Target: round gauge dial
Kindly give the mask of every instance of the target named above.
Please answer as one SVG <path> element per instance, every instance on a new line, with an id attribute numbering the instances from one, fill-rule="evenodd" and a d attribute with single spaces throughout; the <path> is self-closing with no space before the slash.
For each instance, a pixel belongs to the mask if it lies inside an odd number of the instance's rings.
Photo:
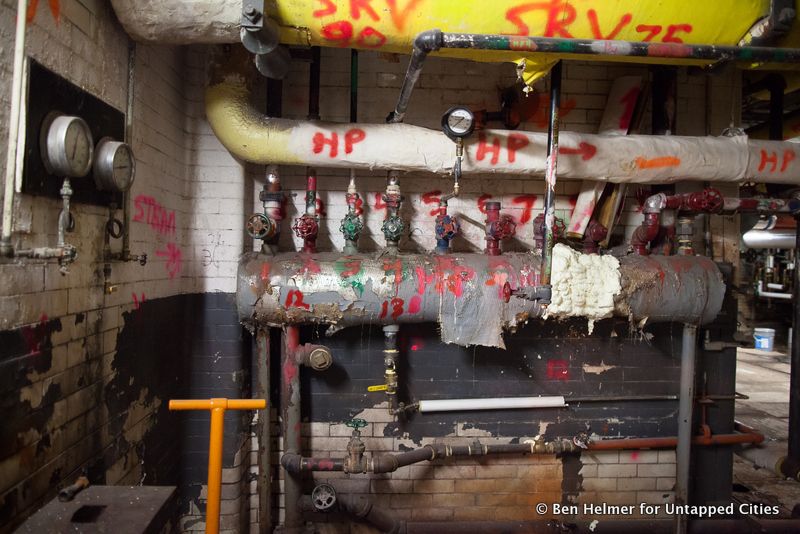
<path id="1" fill-rule="evenodd" d="M 45 120 L 40 138 L 42 150 L 42 156 L 46 170 L 50 173 L 58 176 L 76 178 L 85 176 L 89 171 L 92 165 L 93 147 L 92 135 L 88 124 L 80 117 L 57 114 L 51 114 Z"/>
<path id="2" fill-rule="evenodd" d="M 473 131 L 475 127 L 475 119 L 474 115 L 468 108 L 462 107 L 454 107 L 447 111 L 442 118 L 442 125 L 444 133 L 449 137 L 453 139 L 468 137 Z"/>
<path id="3" fill-rule="evenodd" d="M 135 176 L 135 162 L 130 145 L 107 138 L 102 138 L 98 144 L 95 152 L 94 165 L 94 176 L 97 187 L 102 190 L 113 192 L 125 192 L 132 186 Z"/>

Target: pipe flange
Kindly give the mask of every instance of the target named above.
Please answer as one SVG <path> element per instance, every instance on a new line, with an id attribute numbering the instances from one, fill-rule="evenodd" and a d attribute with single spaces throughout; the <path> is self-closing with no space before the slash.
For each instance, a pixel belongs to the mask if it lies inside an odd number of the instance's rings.
<path id="1" fill-rule="evenodd" d="M 333 360 L 330 350 L 324 347 L 318 347 L 311 351 L 308 357 L 308 363 L 311 368 L 316 371 L 323 371 L 331 367 Z"/>

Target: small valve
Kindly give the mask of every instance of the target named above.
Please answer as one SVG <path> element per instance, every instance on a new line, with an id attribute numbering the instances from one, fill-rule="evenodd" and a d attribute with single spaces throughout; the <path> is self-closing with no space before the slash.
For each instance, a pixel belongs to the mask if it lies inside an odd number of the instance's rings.
<path id="1" fill-rule="evenodd" d="M 306 214 L 296 219 L 292 228 L 297 236 L 302 239 L 310 239 L 317 235 L 319 227 L 318 221 L 316 217 Z"/>
<path id="2" fill-rule="evenodd" d="M 360 433 L 360 429 L 365 428 L 369 423 L 365 420 L 360 418 L 355 418 L 344 424 L 351 428 L 356 432 Z"/>
<path id="3" fill-rule="evenodd" d="M 347 213 L 341 222 L 340 229 L 346 240 L 356 241 L 363 230 L 363 222 L 359 216 L 354 213 Z"/>
<path id="4" fill-rule="evenodd" d="M 487 234 L 493 238 L 502 241 L 510 238 L 514 236 L 516 231 L 516 223 L 512 217 L 508 215 L 503 215 L 496 221 L 490 222 L 487 226 Z"/>
<path id="5" fill-rule="evenodd" d="M 313 505 L 316 511 L 321 512 L 328 512 L 334 507 L 337 501 L 337 497 L 335 489 L 331 485 L 323 483 L 316 486 L 312 492 L 311 497 Z"/>
<path id="6" fill-rule="evenodd" d="M 382 225 L 382 231 L 387 241 L 392 242 L 398 242 L 405 229 L 405 225 L 402 219 L 398 216 L 390 216 L 385 219 Z"/>
<path id="7" fill-rule="evenodd" d="M 435 223 L 435 231 L 437 240 L 443 240 L 450 241 L 459 233 L 460 225 L 456 217 L 446 214 L 441 214 L 437 216 Z"/>
<path id="8" fill-rule="evenodd" d="M 250 236 L 256 239 L 266 239 L 272 237 L 275 231 L 275 225 L 270 218 L 263 214 L 258 213 L 251 216 L 246 223 L 246 230 Z"/>

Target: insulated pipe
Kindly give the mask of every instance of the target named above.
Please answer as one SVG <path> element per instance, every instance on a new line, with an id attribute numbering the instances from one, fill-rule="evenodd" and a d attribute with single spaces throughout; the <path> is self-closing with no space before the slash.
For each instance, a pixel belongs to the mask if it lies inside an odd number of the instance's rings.
<path id="1" fill-rule="evenodd" d="M 541 316 L 542 309 L 533 302 L 509 296 L 505 284 L 512 291 L 534 286 L 540 258 L 536 253 L 510 253 L 497 257 L 480 254 L 450 254 L 446 256 L 418 254 L 376 258 L 369 255 L 342 255 L 335 253 L 308 255 L 293 253 L 271 256 L 250 253 L 243 255 L 239 265 L 237 299 L 240 320 L 247 324 L 276 326 L 310 323 L 334 325 L 338 328 L 366 324 L 390 324 L 438 322 L 443 341 L 465 346 L 474 345 L 504 347 L 502 336 L 504 330 Z M 619 259 L 620 294 L 592 295 L 609 303 L 592 318 L 616 316 L 652 322 L 678 321 L 704 324 L 714 319 L 719 312 L 726 289 L 717 266 L 709 258 L 677 256 L 626 256 Z M 553 318 L 583 316 L 581 310 L 556 312 L 549 312 Z M 576 295 L 563 294 L 554 285 L 553 298 L 569 303 Z M 574 253 L 559 244 L 555 248 L 556 258 Z M 593 278 L 586 278 L 584 286 L 592 286 Z"/>
<path id="2" fill-rule="evenodd" d="M 24 72 L 23 72 L 25 52 L 27 0 L 17 0 L 17 10 L 11 95 L 11 107 L 9 116 L 4 189 L 2 221 L 2 234 L 0 238 L 0 256 L 11 257 L 15 254 L 11 240 L 13 225 L 13 208 L 15 191 L 20 130 L 22 99 L 22 92 L 24 81 Z"/>
<path id="3" fill-rule="evenodd" d="M 693 419 L 695 376 L 695 360 L 697 340 L 697 326 L 686 323 L 683 328 L 681 359 L 680 389 L 678 419 L 678 439 L 676 455 L 676 474 L 675 501 L 677 505 L 689 505 L 689 492 L 691 457 L 691 450 L 693 431 Z M 675 515 L 676 534 L 685 534 L 687 530 L 688 515 L 679 513 Z"/>
<path id="4" fill-rule="evenodd" d="M 518 397 L 496 398 L 450 399 L 419 400 L 419 413 L 434 412 L 490 410 L 532 408 L 545 408 L 566 407 L 564 396 L 552 396 L 550 397 Z"/>
<path id="5" fill-rule="evenodd" d="M 442 132 L 405 124 L 349 124 L 301 121 L 266 117 L 250 104 L 248 78 L 253 69 L 247 55 L 234 53 L 214 60 L 225 64 L 212 69 L 211 80 L 206 93 L 206 112 L 209 123 L 222 144 L 237 158 L 258 164 L 315 165 L 319 167 L 373 170 L 423 171 L 451 176 L 453 170 L 452 143 Z M 595 180 L 622 183 L 664 183 L 686 180 L 737 182 L 747 181 L 800 184 L 800 154 L 795 143 L 749 140 L 745 137 L 607 136 L 560 132 L 559 178 Z M 462 172 L 466 175 L 492 173 L 544 176 L 546 168 L 547 134 L 529 132 L 486 130 L 482 136 L 465 140 Z M 486 154 L 487 147 L 496 143 L 502 148 L 497 162 Z M 580 152 L 567 154 L 567 149 Z"/>
<path id="6" fill-rule="evenodd" d="M 283 449 L 286 454 L 301 454 L 301 406 L 300 383 L 299 377 L 300 371 L 296 358 L 296 353 L 299 349 L 299 328 L 295 326 L 286 326 L 283 331 L 283 342 L 281 364 L 282 369 L 280 399 L 282 416 L 281 421 L 283 441 Z M 284 526 L 290 532 L 299 531 L 303 525 L 303 520 L 299 504 L 302 497 L 302 485 L 300 477 L 289 473 L 285 480 L 285 519 Z"/>

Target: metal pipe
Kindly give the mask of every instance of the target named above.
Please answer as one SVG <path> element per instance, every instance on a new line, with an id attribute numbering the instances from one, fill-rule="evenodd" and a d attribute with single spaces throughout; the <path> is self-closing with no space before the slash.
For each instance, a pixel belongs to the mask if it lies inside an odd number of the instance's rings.
<path id="1" fill-rule="evenodd" d="M 784 94 L 787 85 L 784 77 L 776 73 L 767 74 L 769 93 L 769 139 L 780 141 L 784 139 L 783 132 Z"/>
<path id="2" fill-rule="evenodd" d="M 676 474 L 675 501 L 678 506 L 689 504 L 689 492 L 692 438 L 693 434 L 693 418 L 695 375 L 695 360 L 697 340 L 697 326 L 686 323 L 683 328 L 681 359 L 680 389 L 678 419 L 678 439 L 676 455 Z M 688 514 L 677 513 L 675 517 L 676 527 L 676 534 L 686 534 L 687 528 Z"/>
<path id="3" fill-rule="evenodd" d="M 548 397 L 517 397 L 495 398 L 451 399 L 419 400 L 419 412 L 423 413 L 428 412 L 465 411 L 534 408 L 545 408 L 566 407 L 565 398 L 561 396 L 552 396 Z"/>
<path id="4" fill-rule="evenodd" d="M 133 139 L 133 118 L 135 94 L 136 41 L 131 40 L 129 44 L 128 53 L 128 79 L 126 101 L 125 130 L 125 142 L 132 147 Z M 131 192 L 129 187 L 123 193 L 122 205 L 123 213 L 123 230 L 121 259 L 126 262 L 130 257 L 130 227 L 131 223 L 130 208 L 130 198 Z"/>
<path id="5" fill-rule="evenodd" d="M 388 403 L 389 414 L 396 415 L 398 406 L 397 391 L 398 382 L 396 368 L 396 361 L 399 353 L 398 346 L 398 341 L 399 325 L 395 324 L 383 326 L 384 340 L 384 348 L 383 352 L 385 369 L 384 378 L 386 386 L 386 392 Z"/>
<path id="6" fill-rule="evenodd" d="M 441 48 L 499 50 L 577 55 L 591 55 L 704 60 L 713 61 L 717 60 L 755 62 L 800 63 L 800 48 L 749 47 L 699 44 L 647 42 L 588 39 L 566 39 L 530 36 L 491 35 L 460 33 L 442 33 L 441 38 Z"/>
<path id="7" fill-rule="evenodd" d="M 406 114 L 413 90 L 419 78 L 426 59 L 429 53 L 441 49 L 441 40 L 443 33 L 439 30 L 431 30 L 419 34 L 414 41 L 412 53 L 395 109 L 388 115 L 386 123 L 402 123 Z"/>
<path id="8" fill-rule="evenodd" d="M 794 254 L 793 291 L 792 342 L 790 369 L 789 407 L 788 448 L 788 454 L 789 462 L 785 462 L 788 468 L 792 463 L 794 468 L 785 471 L 793 471 L 796 478 L 800 461 L 800 267 L 800 212 L 795 212 L 796 224 L 796 241 Z"/>
<path id="9" fill-rule="evenodd" d="M 224 417 L 226 410 L 257 410 L 266 408 L 266 399 L 237 399 L 214 398 L 202 400 L 169 400 L 169 410 L 207 410 L 211 412 L 209 438 L 207 491 L 206 508 L 206 534 L 219 534 L 220 508 L 222 473 L 222 464 L 224 429 Z"/>
<path id="10" fill-rule="evenodd" d="M 789 32 L 795 20 L 796 12 L 794 8 L 795 0 L 770 0 L 770 10 L 768 16 L 756 22 L 739 42 L 739 46 L 764 45 L 771 45 Z"/>
<path id="11" fill-rule="evenodd" d="M 320 78 L 321 58 L 320 47 L 315 46 L 311 48 L 311 60 L 309 72 L 309 107 L 308 120 L 316 121 L 320 119 Z"/>
<path id="12" fill-rule="evenodd" d="M 540 307 L 527 300 L 507 297 L 505 283 L 511 291 L 533 286 L 540 259 L 536 253 L 508 253 L 498 258 L 481 254 L 450 254 L 446 256 L 419 254 L 377 258 L 367 255 L 343 255 L 336 253 L 305 255 L 290 253 L 271 256 L 249 253 L 240 260 L 237 301 L 240 319 L 247 324 L 267 324 L 273 326 L 308 323 L 333 324 L 342 327 L 351 325 L 438 322 L 443 339 L 449 343 L 503 347 L 502 331 L 542 314 Z M 675 321 L 707 323 L 715 318 L 721 307 L 725 287 L 718 267 L 708 258 L 679 256 L 626 256 L 619 259 L 620 293 L 609 297 L 609 307 L 593 315 L 597 319 L 613 315 L 651 322 Z M 553 317 L 581 316 L 585 312 L 564 310 Z M 555 248 L 556 256 L 571 253 L 560 245 Z M 585 284 L 592 285 L 592 273 L 586 273 Z M 568 299 L 556 289 L 553 296 Z"/>
<path id="13" fill-rule="evenodd" d="M 14 257 L 14 249 L 11 242 L 14 214 L 13 214 L 19 144 L 22 100 L 23 96 L 25 47 L 27 0 L 18 0 L 17 9 L 11 95 L 11 106 L 8 127 L 8 142 L 7 146 L 2 221 L 2 235 L 0 239 L 0 256 L 9 257 Z"/>
<path id="14" fill-rule="evenodd" d="M 561 92 L 562 70 L 562 62 L 560 61 L 551 69 L 550 78 L 550 120 L 548 132 L 546 174 L 545 172 L 544 241 L 542 249 L 542 260 L 540 272 L 540 286 L 544 288 L 550 288 L 552 268 L 552 254 L 554 245 L 555 207 L 558 155 L 559 151 L 559 112 Z M 538 302 L 543 305 L 549 304 L 551 296 L 545 292 L 545 297 Z"/>
<path id="15" fill-rule="evenodd" d="M 357 122 L 358 112 L 358 91 L 359 69 L 359 54 L 357 49 L 351 49 L 351 59 L 350 72 L 351 76 L 350 81 L 350 122 L 353 123 Z"/>
<path id="16" fill-rule="evenodd" d="M 272 530 L 272 521 L 271 456 L 272 452 L 271 411 L 267 409 L 259 412 L 256 433 L 258 441 L 258 452 L 257 457 L 258 471 L 257 484 L 259 513 L 259 534 L 269 534 Z M 256 361 L 256 371 L 255 396 L 259 398 L 270 399 L 270 341 L 268 328 L 259 328 L 255 334 L 256 349 L 255 353 Z"/>
<path id="17" fill-rule="evenodd" d="M 295 357 L 300 345 L 299 340 L 299 328 L 295 326 L 286 326 L 283 330 L 281 398 L 283 449 L 286 454 L 301 455 L 301 402 L 299 374 L 300 370 Z M 302 496 L 302 485 L 300 477 L 292 473 L 287 473 L 284 492 L 285 506 L 285 528 L 290 532 L 303 526 L 303 521 L 299 503 Z"/>

